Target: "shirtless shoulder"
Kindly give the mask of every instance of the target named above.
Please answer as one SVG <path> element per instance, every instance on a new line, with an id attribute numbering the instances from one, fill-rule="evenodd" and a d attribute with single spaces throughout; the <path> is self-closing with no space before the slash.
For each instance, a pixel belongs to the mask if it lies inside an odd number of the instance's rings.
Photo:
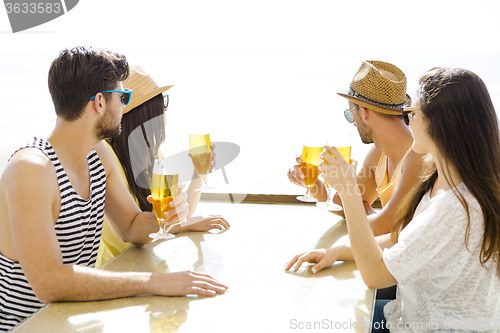
<path id="1" fill-rule="evenodd" d="M 116 168 L 115 163 L 112 155 L 109 149 L 111 149 L 109 145 L 103 141 L 100 141 L 94 148 L 100 159 L 105 171 L 107 178 Z"/>
<path id="2" fill-rule="evenodd" d="M 24 212 L 32 207 L 41 215 L 40 207 L 49 207 L 51 213 L 56 219 L 60 208 L 60 197 L 55 169 L 52 163 L 43 152 L 36 148 L 24 148 L 14 154 L 14 155 L 7 164 L 0 179 L 0 252 L 7 256 L 13 257 L 12 253 L 13 249 L 11 235 L 12 223 L 16 223 Z"/>
<path id="3" fill-rule="evenodd" d="M 48 191 L 52 186 L 50 185 L 57 185 L 57 178 L 55 169 L 52 163 L 43 152 L 36 148 L 27 147 L 22 149 L 15 153 L 7 164 L 1 178 L 1 188 L 6 191 L 13 190 L 19 186 L 28 186 L 25 190 L 26 194 L 33 195 L 33 186 L 46 186 Z"/>
<path id="4" fill-rule="evenodd" d="M 365 158 L 362 166 L 364 170 L 363 171 L 366 177 L 367 176 L 369 177 L 367 178 L 372 178 L 375 172 L 375 170 L 379 162 L 380 158 L 382 154 L 382 151 L 375 146 L 373 146 L 368 152 Z"/>

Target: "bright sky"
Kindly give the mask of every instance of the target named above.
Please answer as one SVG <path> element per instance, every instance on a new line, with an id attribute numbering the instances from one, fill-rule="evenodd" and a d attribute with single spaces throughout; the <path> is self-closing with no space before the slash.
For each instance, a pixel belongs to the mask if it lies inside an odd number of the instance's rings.
<path id="1" fill-rule="evenodd" d="M 3 103 L 0 113 L 0 164 L 29 136 L 47 133 L 55 120 L 46 82 L 49 65 L 61 49 L 78 45 L 91 45 L 108 48 L 126 54 L 131 63 L 139 64 L 151 73 L 160 85 L 175 84 L 170 91 L 171 103 L 168 113 L 168 154 L 187 149 L 186 130 L 191 123 L 208 128 L 213 141 L 231 141 L 241 146 L 241 155 L 226 170 L 231 183 L 245 191 L 290 193 L 298 190 L 286 181 L 286 171 L 305 140 L 318 131 L 329 132 L 348 127 L 341 113 L 347 102 L 335 93 L 346 88 L 362 60 L 382 60 L 394 63 L 406 73 L 408 80 L 408 92 L 413 95 L 419 75 L 433 66 L 452 66 L 468 68 L 483 78 L 498 109 L 500 105 L 500 44 L 490 37 L 500 31 L 500 22 L 497 17 L 495 0 L 457 1 L 325 1 L 225 1 L 135 0 L 121 1 L 81 0 L 75 8 L 62 17 L 24 32 L 12 34 L 6 12 L 0 8 L 0 93 Z M 354 158 L 361 159 L 367 147 L 359 143 L 353 149 Z M 212 179 L 221 181 L 222 175 L 213 174 Z"/>

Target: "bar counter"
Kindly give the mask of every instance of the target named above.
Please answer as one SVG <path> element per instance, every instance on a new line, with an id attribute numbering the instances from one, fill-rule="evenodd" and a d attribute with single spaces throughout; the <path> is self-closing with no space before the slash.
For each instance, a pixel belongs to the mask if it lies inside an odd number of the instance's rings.
<path id="1" fill-rule="evenodd" d="M 62 302 L 50 304 L 14 329 L 16 333 L 37 332 L 196 332 L 368 332 L 374 301 L 374 291 L 365 286 L 354 262 L 338 262 L 316 274 L 311 273 L 310 265 L 306 264 L 296 273 L 284 272 L 284 265 L 296 254 L 315 248 L 323 248 L 347 241 L 345 220 L 312 205 L 254 204 L 239 204 L 200 202 L 195 214 L 220 214 L 231 224 L 231 228 L 221 232 L 191 232 L 181 233 L 173 240 L 154 242 L 142 248 L 130 248 L 101 268 L 112 271 L 168 272 L 191 270 L 205 272 L 229 286 L 227 293 L 211 297 L 165 297 L 149 295 L 102 301 L 82 302 Z"/>

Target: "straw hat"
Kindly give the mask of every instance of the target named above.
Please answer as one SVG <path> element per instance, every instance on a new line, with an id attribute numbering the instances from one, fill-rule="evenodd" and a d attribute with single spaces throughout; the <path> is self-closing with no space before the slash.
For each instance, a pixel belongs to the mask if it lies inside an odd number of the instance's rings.
<path id="1" fill-rule="evenodd" d="M 134 108 L 149 100 L 157 95 L 162 93 L 173 87 L 173 85 L 160 87 L 158 85 L 155 81 L 144 69 L 139 66 L 132 66 L 130 69 L 130 74 L 128 78 L 123 82 L 123 87 L 133 90 L 131 102 L 121 110 L 123 114 L 125 114 Z"/>
<path id="2" fill-rule="evenodd" d="M 362 106 L 377 112 L 393 115 L 401 115 L 403 106 L 411 103 L 411 99 L 406 93 L 406 78 L 403 72 L 397 66 L 381 61 L 364 61 L 353 79 L 347 92 L 339 92 L 338 95 L 346 98 L 354 103 Z"/>

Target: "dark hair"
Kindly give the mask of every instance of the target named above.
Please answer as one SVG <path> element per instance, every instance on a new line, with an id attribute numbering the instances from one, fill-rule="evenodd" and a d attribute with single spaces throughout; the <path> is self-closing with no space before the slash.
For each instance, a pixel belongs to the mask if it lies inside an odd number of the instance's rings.
<path id="1" fill-rule="evenodd" d="M 477 200 L 482 210 L 484 221 L 484 232 L 479 260 L 483 266 L 490 258 L 498 263 L 497 271 L 500 276 L 500 136 L 497 116 L 487 89 L 482 80 L 475 74 L 468 70 L 453 68 L 434 68 L 425 73 L 420 80 L 417 95 L 417 102 L 428 125 L 428 134 L 435 144 L 439 153 L 439 161 L 445 169 L 453 168 L 471 193 Z M 428 163 L 428 168 L 419 186 L 408 194 L 401 206 L 404 211 L 393 229 L 393 236 L 396 241 L 398 234 L 412 219 L 416 208 L 425 193 L 431 189 L 437 178 L 437 171 L 434 163 Z M 465 243 L 467 247 L 470 228 L 470 216 L 467 202 L 451 179 L 446 179 L 467 212 L 468 224 L 465 234 Z"/>
<path id="2" fill-rule="evenodd" d="M 146 199 L 150 192 L 149 186 L 152 175 L 152 168 L 155 160 L 159 154 L 159 147 L 165 140 L 165 129 L 163 95 L 161 93 L 131 110 L 122 116 L 122 131 L 120 135 L 113 138 L 107 139 L 117 156 L 124 171 L 130 191 L 137 199 L 140 208 L 144 211 L 152 211 L 152 206 Z M 131 132 L 140 128 L 142 135 L 140 140 L 132 139 L 129 140 Z M 137 170 L 143 171 L 138 174 Z"/>
<path id="3" fill-rule="evenodd" d="M 99 92 L 114 89 L 118 81 L 123 81 L 129 76 L 129 66 L 125 56 L 111 51 L 89 47 L 76 47 L 71 49 L 64 49 L 52 63 L 49 71 L 48 80 L 49 89 L 57 115 L 69 121 L 78 119 L 81 115 L 90 98 Z"/>

